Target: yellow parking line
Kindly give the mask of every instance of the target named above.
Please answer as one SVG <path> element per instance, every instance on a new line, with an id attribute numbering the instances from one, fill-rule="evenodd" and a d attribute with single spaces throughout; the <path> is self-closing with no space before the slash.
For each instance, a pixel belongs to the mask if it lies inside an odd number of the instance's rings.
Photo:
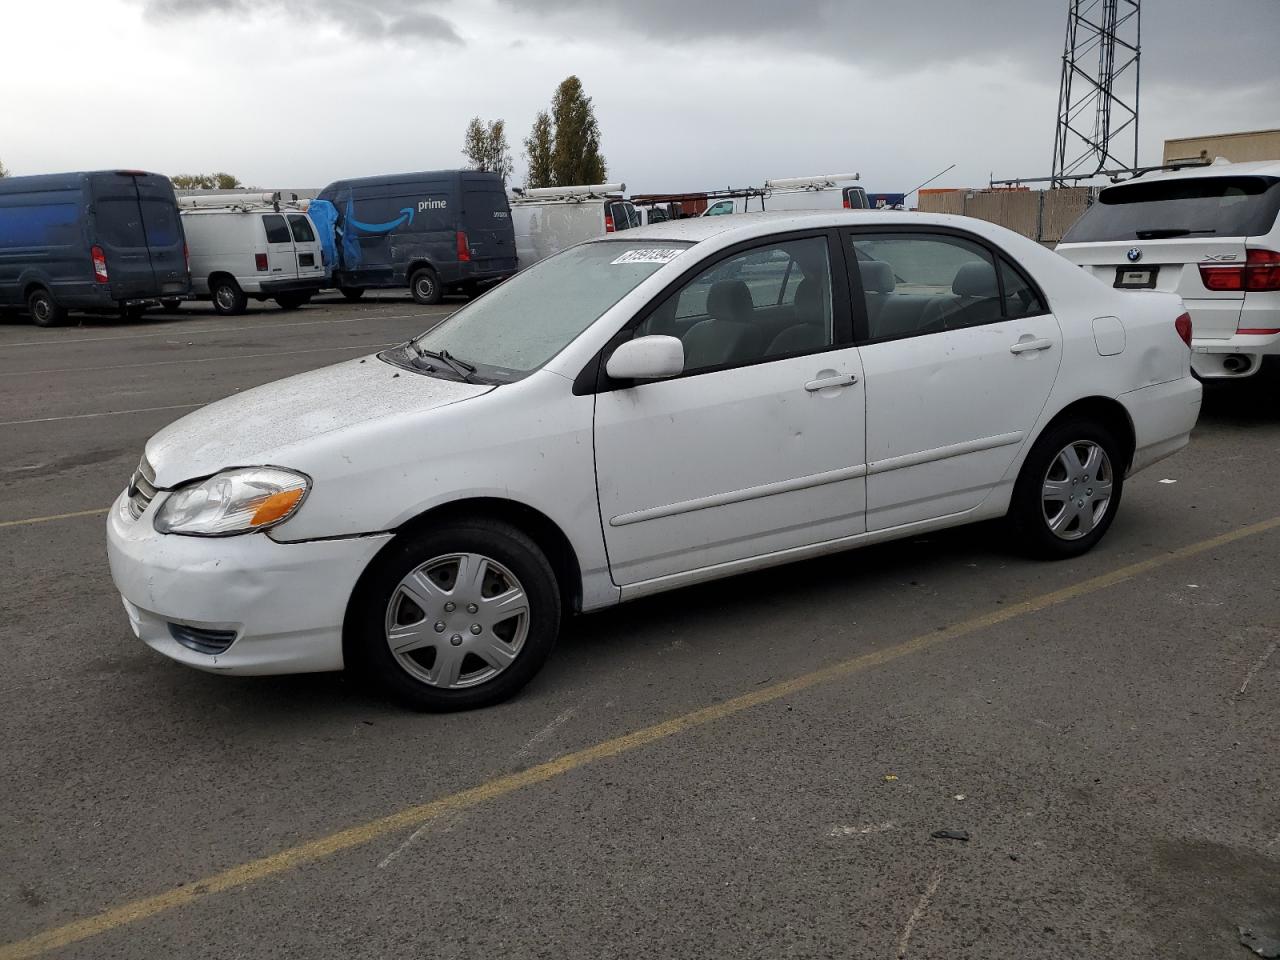
<path id="1" fill-rule="evenodd" d="M 108 512 L 109 507 L 105 507 L 53 515 L 6 521 L 0 521 L 0 528 L 26 526 L 73 518 L 102 515 Z"/>
<path id="2" fill-rule="evenodd" d="M 1137 562 L 1059 590 L 1037 596 L 878 651 L 874 651 L 600 743 L 519 772 L 502 776 L 466 790 L 390 814 L 231 868 L 159 894 L 137 900 L 0 947 L 0 960 L 24 960 L 197 901 L 213 894 L 237 888 L 365 844 L 395 832 L 411 828 L 555 778 L 598 761 L 614 757 L 821 684 L 836 680 L 1107 588 L 1159 568 L 1279 527 L 1279 516 L 1218 535 L 1144 561 Z"/>

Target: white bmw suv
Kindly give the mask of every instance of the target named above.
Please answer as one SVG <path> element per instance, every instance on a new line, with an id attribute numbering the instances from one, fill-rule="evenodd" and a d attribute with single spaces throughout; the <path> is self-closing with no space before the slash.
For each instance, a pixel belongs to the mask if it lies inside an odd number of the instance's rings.
<path id="1" fill-rule="evenodd" d="M 1280 160 L 1233 164 L 1220 161 L 1207 166 L 1145 176 L 1106 189 L 1063 238 L 1056 251 L 1117 290 L 1174 292 L 1183 298 L 1193 323 L 1192 368 L 1201 379 L 1244 377 L 1257 372 L 1266 356 L 1280 354 Z"/>

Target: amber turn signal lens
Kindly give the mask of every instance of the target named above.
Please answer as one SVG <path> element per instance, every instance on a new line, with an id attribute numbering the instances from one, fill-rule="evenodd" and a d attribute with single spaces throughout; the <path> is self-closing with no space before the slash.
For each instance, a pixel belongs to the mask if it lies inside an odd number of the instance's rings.
<path id="1" fill-rule="evenodd" d="M 250 523 L 253 528 L 274 522 L 288 515 L 296 506 L 304 494 L 304 489 L 294 489 L 273 494 L 264 499 L 254 513 Z"/>

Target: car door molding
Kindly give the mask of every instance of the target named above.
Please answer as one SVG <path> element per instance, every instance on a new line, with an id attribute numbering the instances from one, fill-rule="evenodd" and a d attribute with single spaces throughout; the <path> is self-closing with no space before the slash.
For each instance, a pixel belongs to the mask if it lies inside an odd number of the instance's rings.
<path id="1" fill-rule="evenodd" d="M 1026 435 L 1021 430 L 1009 433 L 979 438 L 890 458 L 869 462 L 867 466 L 867 476 L 883 474 L 896 470 L 910 467 L 1021 443 Z"/>
<path id="2" fill-rule="evenodd" d="M 862 464 L 790 479 L 763 484 L 737 490 L 644 509 L 613 517 L 609 521 L 610 527 L 621 527 L 641 522 L 689 513 L 704 509 L 734 504 L 845 481 L 865 477 L 868 471 L 867 464 Z"/>

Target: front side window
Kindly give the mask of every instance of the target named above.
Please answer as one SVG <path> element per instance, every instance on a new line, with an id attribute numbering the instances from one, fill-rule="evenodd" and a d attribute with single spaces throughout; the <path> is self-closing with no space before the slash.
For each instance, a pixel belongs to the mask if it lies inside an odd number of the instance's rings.
<path id="1" fill-rule="evenodd" d="M 950 236 L 913 233 L 855 234 L 849 237 L 864 291 L 870 340 L 906 337 L 989 323 L 1004 319 L 995 265 L 984 247 L 964 239 Z"/>
<path id="2" fill-rule="evenodd" d="M 611 240 L 580 244 L 535 264 L 476 299 L 410 344 L 409 351 L 447 351 L 453 356 L 477 368 L 477 375 L 493 382 L 510 382 L 544 365 L 640 283 L 662 267 L 685 253 L 691 243 L 666 241 L 645 243 Z"/>
<path id="3" fill-rule="evenodd" d="M 298 214 L 292 214 L 288 216 L 288 220 L 292 233 L 293 239 L 297 242 L 314 242 L 316 238 L 310 223 L 306 217 Z"/>
<path id="4" fill-rule="evenodd" d="M 733 201 L 729 200 L 722 200 L 709 207 L 704 215 L 709 216 L 732 214 L 734 211 Z"/>
<path id="5" fill-rule="evenodd" d="M 638 334 L 665 334 L 680 337 L 685 349 L 685 373 L 694 373 L 820 350 L 833 344 L 832 301 L 828 252 L 826 238 L 818 237 L 765 245 L 728 258 L 703 271 L 668 297 L 646 320 Z"/>
<path id="6" fill-rule="evenodd" d="M 291 237 L 289 229 L 285 222 L 284 217 L 276 214 L 269 214 L 262 217 L 268 243 L 291 243 Z"/>

